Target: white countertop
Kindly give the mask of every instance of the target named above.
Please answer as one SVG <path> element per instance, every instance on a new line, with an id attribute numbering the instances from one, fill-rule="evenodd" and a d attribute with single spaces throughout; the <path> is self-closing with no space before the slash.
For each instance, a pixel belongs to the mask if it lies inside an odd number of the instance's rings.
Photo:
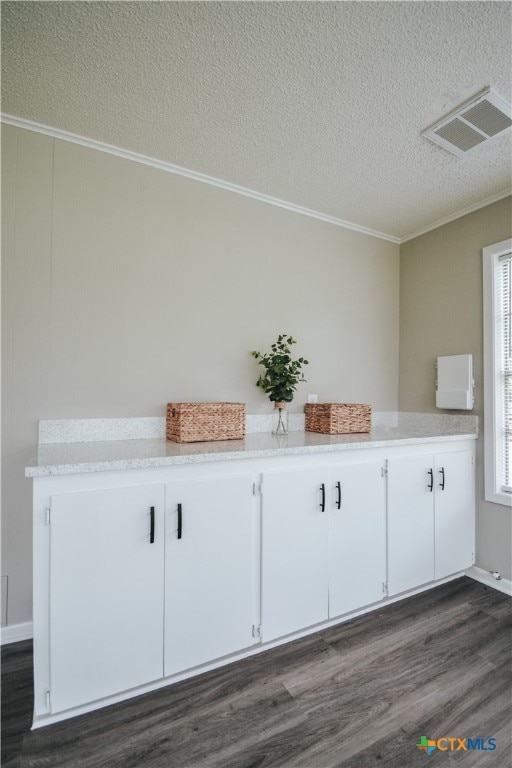
<path id="1" fill-rule="evenodd" d="M 446 426 L 437 424 L 425 424 L 420 422 L 397 427 L 374 427 L 370 433 L 360 434 L 328 435 L 294 430 L 284 437 L 276 437 L 267 432 L 250 433 L 242 440 L 179 444 L 156 438 L 99 441 L 95 442 L 55 443 L 39 444 L 36 457 L 26 466 L 25 477 L 37 477 L 168 466 L 195 463 L 288 455 L 308 454 L 400 445 L 453 441 L 464 439 L 476 439 L 476 432 L 456 423 Z"/>

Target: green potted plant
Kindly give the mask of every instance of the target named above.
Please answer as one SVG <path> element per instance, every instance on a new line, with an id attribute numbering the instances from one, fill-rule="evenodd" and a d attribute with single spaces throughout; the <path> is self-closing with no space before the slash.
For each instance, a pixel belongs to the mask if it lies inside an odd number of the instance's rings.
<path id="1" fill-rule="evenodd" d="M 303 366 L 307 365 L 309 361 L 302 357 L 292 360 L 290 347 L 298 342 L 291 336 L 286 334 L 280 334 L 277 340 L 271 347 L 271 351 L 263 354 L 256 351 L 250 353 L 264 367 L 265 371 L 259 378 L 256 383 L 268 396 L 270 401 L 274 403 L 275 415 L 275 422 L 272 434 L 288 434 L 287 414 L 285 404 L 292 401 L 298 382 L 306 382 L 302 370 Z"/>

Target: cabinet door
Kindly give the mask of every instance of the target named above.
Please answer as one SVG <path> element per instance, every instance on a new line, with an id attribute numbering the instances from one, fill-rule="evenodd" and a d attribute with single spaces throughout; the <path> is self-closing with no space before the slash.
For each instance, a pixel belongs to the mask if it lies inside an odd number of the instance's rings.
<path id="1" fill-rule="evenodd" d="M 51 501 L 50 542 L 50 670 L 52 711 L 57 712 L 162 678 L 164 501 L 164 486 L 147 486 L 52 496 Z M 151 536 L 153 514 L 154 542 Z"/>
<path id="2" fill-rule="evenodd" d="M 331 492 L 329 546 L 329 618 L 334 617 L 380 600 L 384 597 L 383 586 L 386 581 L 386 487 L 381 462 L 334 466 L 330 472 L 330 488 Z"/>
<path id="3" fill-rule="evenodd" d="M 197 481 L 173 483 L 166 485 L 165 621 L 164 655 L 166 676 L 227 655 L 254 644 L 252 628 L 258 619 L 255 603 L 257 571 L 257 523 L 253 500 L 252 475 L 209 478 Z"/>
<path id="4" fill-rule="evenodd" d="M 435 479 L 436 483 L 435 504 L 435 578 L 439 579 L 470 567 L 473 563 L 474 543 L 474 477 L 472 451 L 462 451 L 453 453 L 437 454 L 435 458 Z"/>
<path id="5" fill-rule="evenodd" d="M 388 594 L 394 595 L 434 580 L 434 466 L 433 457 L 425 456 L 400 459 L 392 459 L 388 461 Z"/>
<path id="6" fill-rule="evenodd" d="M 327 469 L 322 467 L 305 469 L 264 473 L 262 487 L 262 635 L 265 642 L 326 620 L 328 616 L 328 519 L 327 498 L 322 512 L 322 484 L 327 495 Z"/>

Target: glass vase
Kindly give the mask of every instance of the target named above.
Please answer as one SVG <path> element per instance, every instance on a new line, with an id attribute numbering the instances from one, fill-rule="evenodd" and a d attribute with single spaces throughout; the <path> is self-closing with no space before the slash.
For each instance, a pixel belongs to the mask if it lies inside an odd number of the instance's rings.
<path id="1" fill-rule="evenodd" d="M 282 435 L 288 435 L 288 412 L 286 409 L 284 402 L 275 402 L 272 417 L 272 434 L 277 436 Z"/>

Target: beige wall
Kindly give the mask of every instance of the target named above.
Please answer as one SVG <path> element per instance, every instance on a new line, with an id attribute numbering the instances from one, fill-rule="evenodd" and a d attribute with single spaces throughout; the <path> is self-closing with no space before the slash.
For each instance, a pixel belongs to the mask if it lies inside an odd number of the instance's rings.
<path id="1" fill-rule="evenodd" d="M 248 413 L 269 412 L 269 402 L 255 386 L 259 368 L 248 351 L 267 348 L 280 332 L 292 333 L 300 342 L 296 351 L 312 361 L 292 409 L 300 412 L 308 392 L 317 392 L 322 400 L 370 402 L 376 410 L 396 410 L 398 402 L 398 326 L 399 246 L 316 220 L 236 194 L 83 147 L 8 126 L 2 126 L 3 181 L 3 350 L 3 574 L 9 574 L 9 625 L 31 619 L 31 488 L 22 471 L 36 443 L 38 419 L 56 418 L 163 415 L 167 400 L 238 400 L 246 402 Z"/>
<path id="2" fill-rule="evenodd" d="M 482 289 L 482 248 L 510 237 L 512 233 L 512 197 L 507 198 L 461 218 L 402 245 L 400 264 L 400 347 L 399 410 L 435 412 L 435 364 L 437 356 L 472 353 L 474 358 L 475 392 L 475 412 L 480 418 L 480 434 L 483 434 L 483 350 Z M 483 439 L 479 439 L 477 446 L 477 534 L 476 565 L 487 570 L 498 570 L 508 579 L 512 579 L 512 512 L 509 507 L 483 501 Z"/>

